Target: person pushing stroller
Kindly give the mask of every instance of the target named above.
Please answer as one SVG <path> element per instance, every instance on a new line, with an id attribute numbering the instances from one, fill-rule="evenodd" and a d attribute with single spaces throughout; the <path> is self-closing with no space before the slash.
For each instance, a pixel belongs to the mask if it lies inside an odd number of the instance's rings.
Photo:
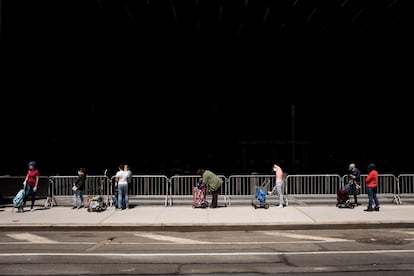
<path id="1" fill-rule="evenodd" d="M 347 189 L 349 193 L 349 195 L 353 195 L 354 201 L 354 206 L 356 206 L 360 205 L 358 202 L 358 195 L 360 191 L 360 170 L 356 167 L 355 163 L 350 163 L 352 164 L 349 164 L 348 172 L 348 176 L 347 177 L 348 181 L 346 185 L 345 184 L 345 189 Z"/>

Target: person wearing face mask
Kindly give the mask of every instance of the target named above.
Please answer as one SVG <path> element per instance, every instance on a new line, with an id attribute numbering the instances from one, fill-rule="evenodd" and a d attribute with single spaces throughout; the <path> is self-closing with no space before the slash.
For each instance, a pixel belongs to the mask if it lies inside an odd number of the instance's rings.
<path id="1" fill-rule="evenodd" d="M 73 209 L 79 208 L 84 208 L 84 204 L 83 189 L 84 191 L 87 176 L 86 175 L 85 168 L 79 168 L 78 171 L 78 176 L 74 183 L 73 184 L 72 188 L 73 192 Z M 79 196 L 80 201 L 80 205 L 81 206 L 77 207 L 77 200 Z"/>
<path id="2" fill-rule="evenodd" d="M 37 188 L 39 180 L 40 175 L 39 171 L 36 167 L 36 162 L 32 161 L 28 164 L 29 169 L 28 170 L 24 181 L 25 189 L 25 197 L 23 207 L 18 211 L 20 212 L 24 212 L 24 206 L 26 205 L 26 201 L 27 201 L 29 197 L 31 200 L 31 207 L 30 209 L 32 213 L 34 210 L 34 206 L 36 195 Z"/>

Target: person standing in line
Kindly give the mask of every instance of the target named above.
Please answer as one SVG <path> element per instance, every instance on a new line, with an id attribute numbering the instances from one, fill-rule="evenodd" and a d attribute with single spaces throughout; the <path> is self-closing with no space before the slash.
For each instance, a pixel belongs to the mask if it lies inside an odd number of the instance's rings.
<path id="1" fill-rule="evenodd" d="M 78 176 L 74 183 L 73 184 L 73 189 L 72 187 L 73 193 L 73 209 L 79 208 L 84 208 L 84 200 L 83 193 L 85 186 L 87 177 L 86 173 L 85 168 L 79 168 L 78 171 Z M 77 200 L 78 196 L 80 200 L 80 205 L 81 206 L 77 207 Z"/>
<path id="2" fill-rule="evenodd" d="M 267 193 L 270 195 L 271 195 L 275 194 L 279 196 L 279 204 L 277 208 L 282 208 L 285 206 L 284 195 L 284 181 L 283 174 L 284 174 L 282 169 L 279 165 L 275 164 L 274 163 L 273 168 L 274 173 L 275 171 L 276 183 L 272 190 Z"/>
<path id="3" fill-rule="evenodd" d="M 132 180 L 132 172 L 128 164 L 124 164 L 124 172 L 125 170 L 128 174 L 127 183 L 128 181 L 128 194 L 130 194 L 131 193 L 132 185 L 131 186 Z"/>
<path id="4" fill-rule="evenodd" d="M 22 209 L 19 209 L 18 212 L 24 212 L 24 206 L 26 205 L 26 201 L 27 201 L 29 197 L 31 200 L 31 205 L 30 209 L 32 213 L 34 210 L 34 206 L 36 195 L 39 180 L 40 176 L 39 170 L 36 167 L 36 162 L 34 161 L 30 161 L 28 165 L 28 170 L 24 181 L 25 187 L 25 195 L 24 203 Z"/>
<path id="5" fill-rule="evenodd" d="M 354 205 L 356 206 L 360 205 L 358 202 L 358 195 L 360 187 L 360 170 L 356 167 L 355 163 L 351 163 L 349 166 L 348 174 L 349 192 L 350 195 L 353 195 L 354 199 Z"/>
<path id="6" fill-rule="evenodd" d="M 124 165 L 122 164 L 117 168 L 119 169 L 115 176 L 115 188 L 118 189 L 118 210 L 122 210 L 123 206 L 123 202 L 122 199 L 124 199 L 126 209 L 129 209 L 128 190 L 128 179 L 130 176 L 129 172 L 124 170 Z"/>
<path id="7" fill-rule="evenodd" d="M 212 202 L 210 206 L 210 208 L 217 208 L 218 204 L 218 194 L 220 193 L 222 184 L 223 184 L 223 180 L 218 176 L 216 174 L 209 170 L 203 169 L 197 169 L 197 174 L 201 176 L 200 182 L 204 185 L 207 185 L 207 191 L 211 193 L 212 195 Z"/>
<path id="8" fill-rule="evenodd" d="M 363 210 L 368 212 L 373 211 L 379 211 L 380 207 L 379 204 L 380 206 L 377 196 L 378 175 L 378 171 L 374 168 L 376 168 L 375 164 L 372 163 L 368 165 L 368 174 L 365 180 L 366 187 L 368 196 L 368 204 L 367 209 Z M 373 209 L 372 205 L 374 201 L 375 206 Z"/>

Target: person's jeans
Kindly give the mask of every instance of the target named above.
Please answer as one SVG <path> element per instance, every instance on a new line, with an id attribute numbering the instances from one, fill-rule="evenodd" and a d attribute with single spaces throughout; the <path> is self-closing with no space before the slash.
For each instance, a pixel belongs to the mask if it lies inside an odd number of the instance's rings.
<path id="1" fill-rule="evenodd" d="M 81 205 L 79 206 L 83 207 L 84 206 L 84 202 L 83 191 L 79 189 L 77 189 L 77 190 L 73 192 L 73 207 L 77 207 L 77 201 L 78 195 L 80 200 Z"/>
<path id="2" fill-rule="evenodd" d="M 123 197 L 125 201 L 125 207 L 128 208 L 129 204 L 128 199 L 128 184 L 118 184 L 118 208 L 122 208 L 123 205 L 122 202 Z"/>
<path id="3" fill-rule="evenodd" d="M 32 189 L 34 189 L 34 186 L 26 185 L 25 190 L 25 197 L 23 206 L 27 205 L 26 204 L 26 202 L 30 197 L 31 203 L 31 209 L 33 209 L 35 201 L 36 196 L 36 192 Z"/>
<path id="4" fill-rule="evenodd" d="M 372 209 L 372 205 L 373 201 L 375 203 L 375 207 L 379 207 L 379 202 L 377 196 L 377 189 L 376 187 L 374 188 L 367 187 L 368 201 L 368 209 Z"/>
<path id="5" fill-rule="evenodd" d="M 271 194 L 276 194 L 279 198 L 279 205 L 285 205 L 284 198 L 284 182 L 280 180 L 277 180 L 275 186 L 271 192 Z"/>

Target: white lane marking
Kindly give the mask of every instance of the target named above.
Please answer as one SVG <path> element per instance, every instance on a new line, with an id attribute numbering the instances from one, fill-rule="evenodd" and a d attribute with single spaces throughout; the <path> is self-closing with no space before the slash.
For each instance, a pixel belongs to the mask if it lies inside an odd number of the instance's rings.
<path id="1" fill-rule="evenodd" d="M 402 231 L 398 230 L 396 231 L 392 231 L 398 233 L 402 233 L 414 235 L 414 231 Z"/>
<path id="2" fill-rule="evenodd" d="M 23 240 L 27 241 L 31 243 L 43 243 L 41 244 L 48 243 L 56 243 L 56 241 L 40 236 L 29 233 L 19 233 L 15 234 L 7 234 L 7 236 L 11 237 L 11 238 L 19 240 Z"/>
<path id="3" fill-rule="evenodd" d="M 210 242 L 196 240 L 180 238 L 168 236 L 154 234 L 148 233 L 142 233 L 138 234 L 135 234 L 133 235 L 138 236 L 152 239 L 165 241 L 169 241 L 174 243 L 183 244 L 210 244 Z"/>
<path id="4" fill-rule="evenodd" d="M 294 234 L 288 233 L 270 232 L 266 232 L 265 234 L 273 236 L 280 236 L 297 239 L 303 239 L 320 241 L 325 242 L 348 242 L 353 240 L 335 238 L 323 237 L 310 235 Z"/>
<path id="5" fill-rule="evenodd" d="M 269 244 L 304 244 L 321 243 L 325 243 L 325 241 L 261 241 L 239 242 L 195 242 L 191 240 L 187 242 L 183 241 L 178 244 L 188 245 L 195 244 L 205 244 L 226 245 L 230 244 L 235 245 L 246 245 Z M 116 242 L 112 241 L 105 244 L 116 245 L 171 245 L 171 242 Z M 95 245 L 97 242 L 63 242 L 55 241 L 54 244 L 78 245 Z M 0 245 L 19 244 L 29 244 L 30 242 L 27 241 L 23 242 L 0 242 Z M 356 242 L 353 240 L 348 240 L 345 242 Z M 406 239 L 409 240 L 411 239 Z"/>
<path id="6" fill-rule="evenodd" d="M 153 257 L 174 256 L 178 257 L 182 256 L 186 257 L 191 256 L 247 256 L 268 255 L 268 256 L 281 255 L 332 255 L 339 254 L 337 255 L 350 254 L 366 254 L 403 253 L 414 253 L 414 249 L 410 250 L 387 250 L 351 251 L 312 251 L 290 252 L 209 252 L 187 253 L 117 253 L 64 253 L 54 252 L 12 253 L 0 253 L 0 257 L 21 256 L 95 256 L 130 257 Z"/>

